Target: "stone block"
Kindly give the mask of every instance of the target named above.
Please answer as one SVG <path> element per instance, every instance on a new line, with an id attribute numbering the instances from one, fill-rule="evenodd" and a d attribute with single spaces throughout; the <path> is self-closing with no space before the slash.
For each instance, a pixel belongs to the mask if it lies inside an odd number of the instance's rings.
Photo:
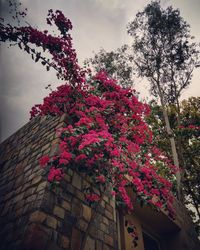
<path id="1" fill-rule="evenodd" d="M 42 200 L 41 209 L 46 212 L 50 214 L 54 213 L 53 212 L 54 204 L 55 206 L 56 197 L 55 195 L 49 192 L 45 192 Z"/>
<path id="2" fill-rule="evenodd" d="M 64 180 L 67 182 L 71 182 L 71 176 L 70 176 L 66 174 L 64 176 Z"/>
<path id="3" fill-rule="evenodd" d="M 103 199 L 101 202 L 101 205 L 104 209 L 105 207 L 105 201 Z"/>
<path id="4" fill-rule="evenodd" d="M 106 233 L 107 233 L 108 230 L 106 225 L 104 223 L 100 223 L 100 230 Z"/>
<path id="5" fill-rule="evenodd" d="M 61 247 L 65 248 L 63 249 L 68 249 L 69 247 L 70 242 L 68 237 L 64 236 L 61 236 Z"/>
<path id="6" fill-rule="evenodd" d="M 32 171 L 31 166 L 31 164 L 29 164 L 24 168 L 24 172 L 26 172 L 30 170 Z"/>
<path id="7" fill-rule="evenodd" d="M 96 237 L 98 239 L 104 241 L 104 232 L 100 230 L 97 230 Z"/>
<path id="8" fill-rule="evenodd" d="M 90 225 L 89 231 L 89 235 L 94 238 L 98 237 L 97 236 L 97 233 L 98 231 L 96 227 L 92 225 L 91 227 Z"/>
<path id="9" fill-rule="evenodd" d="M 78 222 L 78 227 L 80 230 L 85 232 L 86 231 L 88 227 L 88 223 L 86 222 L 82 219 L 81 218 Z"/>
<path id="10" fill-rule="evenodd" d="M 42 180 L 42 176 L 40 175 L 38 176 L 36 176 L 32 181 L 32 185 L 34 185 L 38 183 Z"/>
<path id="11" fill-rule="evenodd" d="M 34 194 L 30 196 L 26 199 L 26 202 L 32 202 L 36 200 L 37 195 L 35 194 Z"/>
<path id="12" fill-rule="evenodd" d="M 82 201 L 85 201 L 85 197 L 84 193 L 78 190 L 76 190 L 75 196 Z"/>
<path id="13" fill-rule="evenodd" d="M 111 246 L 114 246 L 114 242 L 112 237 L 111 236 L 106 234 L 104 237 L 105 243 Z"/>
<path id="14" fill-rule="evenodd" d="M 105 195 L 104 194 L 103 200 L 108 203 L 109 201 L 108 197 Z"/>
<path id="15" fill-rule="evenodd" d="M 114 209 L 115 207 L 115 200 L 111 199 L 110 200 L 110 204 Z"/>
<path id="16" fill-rule="evenodd" d="M 103 250 L 103 243 L 101 241 L 97 240 L 96 241 L 96 246 L 95 250 Z"/>
<path id="17" fill-rule="evenodd" d="M 66 191 L 73 195 L 74 197 L 76 190 L 76 188 L 70 184 L 68 182 L 66 186 Z"/>
<path id="18" fill-rule="evenodd" d="M 73 172 L 69 167 L 68 172 L 68 174 L 71 176 L 73 176 Z"/>
<path id="19" fill-rule="evenodd" d="M 40 183 L 37 188 L 37 192 L 38 192 L 46 188 L 47 184 L 47 181 L 43 181 L 45 182 Z"/>
<path id="20" fill-rule="evenodd" d="M 79 175 L 75 172 L 72 179 L 72 185 L 78 189 L 81 190 L 82 188 L 82 179 L 80 175 Z"/>
<path id="21" fill-rule="evenodd" d="M 82 209 L 83 211 L 82 207 L 82 203 L 77 199 L 75 197 L 72 201 L 72 215 L 76 217 L 81 217 L 82 215 Z"/>
<path id="22" fill-rule="evenodd" d="M 68 120 L 68 115 L 67 114 L 63 114 L 60 118 L 59 123 L 61 123 L 62 127 L 64 124 L 64 122 Z M 63 124 L 62 125 L 62 123 L 63 123 Z"/>
<path id="23" fill-rule="evenodd" d="M 25 195 L 24 196 L 25 198 L 33 194 L 35 190 L 35 187 L 32 187 L 30 188 L 25 191 Z"/>
<path id="24" fill-rule="evenodd" d="M 61 190 L 60 196 L 62 199 L 67 201 L 71 203 L 71 202 L 73 195 L 68 192 L 68 189 L 67 191 L 65 190 Z"/>
<path id="25" fill-rule="evenodd" d="M 64 219 L 65 215 L 65 210 L 62 208 L 58 206 L 55 206 L 53 212 L 53 214 L 57 216 L 62 219 Z"/>
<path id="26" fill-rule="evenodd" d="M 21 164 L 17 164 L 16 168 L 15 166 L 15 171 L 14 172 L 15 176 L 17 176 L 21 174 L 23 170 L 24 166 L 20 163 Z"/>
<path id="27" fill-rule="evenodd" d="M 25 200 L 21 200 L 15 204 L 15 210 L 16 210 L 24 206 Z"/>
<path id="28" fill-rule="evenodd" d="M 103 250 L 110 250 L 111 249 L 108 245 L 104 244 L 103 245 Z"/>
<path id="29" fill-rule="evenodd" d="M 29 183 L 25 183 L 23 186 L 21 191 L 25 191 L 26 190 L 30 187 L 30 183 L 28 182 Z"/>
<path id="30" fill-rule="evenodd" d="M 41 150 L 42 152 L 50 148 L 50 143 L 48 143 L 42 147 Z"/>
<path id="31" fill-rule="evenodd" d="M 106 223 L 104 224 L 109 225 L 109 220 L 105 217 L 103 217 L 103 223 Z"/>
<path id="32" fill-rule="evenodd" d="M 105 215 L 108 219 L 113 220 L 113 214 L 110 212 L 106 210 L 105 211 Z"/>
<path id="33" fill-rule="evenodd" d="M 105 209 L 112 213 L 113 213 L 113 207 L 108 204 L 106 204 Z"/>
<path id="34" fill-rule="evenodd" d="M 20 184 L 21 186 L 24 180 L 24 176 L 22 175 L 21 175 L 15 180 L 15 183 L 14 188 L 16 188 L 20 186 Z"/>
<path id="35" fill-rule="evenodd" d="M 71 204 L 70 203 L 66 201 L 62 201 L 62 205 L 61 205 L 65 210 L 70 211 L 71 209 Z"/>
<path id="36" fill-rule="evenodd" d="M 89 206 L 83 205 L 83 217 L 86 221 L 90 221 L 91 217 L 91 212 L 92 214 L 91 208 Z"/>
<path id="37" fill-rule="evenodd" d="M 29 218 L 29 221 L 34 222 L 39 222 L 43 223 L 47 217 L 47 216 L 44 212 L 40 211 L 36 211 L 32 213 Z"/>
<path id="38" fill-rule="evenodd" d="M 38 176 L 34 173 L 32 173 L 27 179 L 27 181 L 31 181 L 36 177 Z"/>
<path id="39" fill-rule="evenodd" d="M 18 202 L 22 200 L 24 196 L 24 192 L 18 195 L 14 198 L 14 203 Z"/>
<path id="40" fill-rule="evenodd" d="M 46 224 L 50 227 L 54 229 L 58 228 L 57 227 L 57 221 L 54 217 L 50 216 L 47 216 Z"/>
<path id="41" fill-rule="evenodd" d="M 16 189 L 15 190 L 15 195 L 16 195 L 20 193 L 22 189 L 22 186 L 20 186 Z"/>
<path id="42" fill-rule="evenodd" d="M 81 233 L 81 231 L 80 231 L 75 228 L 73 228 L 71 242 L 71 250 L 79 250 L 80 248 L 83 236 Z"/>
<path id="43" fill-rule="evenodd" d="M 94 250 L 95 248 L 95 240 L 91 238 L 88 236 L 86 242 L 84 250 Z"/>
<path id="44" fill-rule="evenodd" d="M 57 144 L 53 144 L 51 147 L 49 155 L 50 157 L 54 156 L 59 153 L 59 145 Z"/>

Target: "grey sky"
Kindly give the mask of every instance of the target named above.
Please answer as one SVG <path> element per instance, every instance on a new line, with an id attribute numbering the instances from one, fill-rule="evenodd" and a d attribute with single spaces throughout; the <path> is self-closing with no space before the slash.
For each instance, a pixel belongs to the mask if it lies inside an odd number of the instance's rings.
<path id="1" fill-rule="evenodd" d="M 126 26 L 128 22 L 134 18 L 135 14 L 151 1 L 147 0 L 41 0 L 22 0 L 23 5 L 28 8 L 28 21 L 32 24 L 42 29 L 46 29 L 46 24 L 45 20 L 48 9 L 61 9 L 65 15 L 71 19 L 74 28 L 72 34 L 74 46 L 77 50 L 79 61 L 82 62 L 85 58 L 93 55 L 93 51 L 97 51 L 102 47 L 107 50 L 112 50 L 120 46 L 125 43 L 130 43 L 130 38 L 126 32 Z M 57 80 L 54 71 L 46 72 L 42 66 L 33 62 L 29 55 L 18 49 L 13 47 L 8 49 L 4 43 L 0 48 L 0 113 L 1 139 L 3 140 L 18 129 L 29 120 L 29 112 L 32 106 L 37 103 L 41 103 L 43 98 L 49 92 L 44 88 L 47 84 L 51 83 L 53 87 L 58 86 L 61 82 Z M 199 27 L 200 19 L 199 15 L 200 11 L 200 0 L 162 0 L 163 6 L 173 5 L 174 7 L 179 8 L 183 17 L 191 26 L 191 33 L 196 37 L 196 41 L 200 41 L 200 31 Z M 200 72 L 194 72 L 193 82 L 185 92 L 182 98 L 187 98 L 190 96 L 200 96 L 200 90 L 198 78 L 200 77 Z M 141 97 L 147 96 L 147 91 L 145 87 L 141 88 L 141 83 L 135 88 L 141 92 Z M 0 0 L 2 4 L 2 11 L 5 15 L 6 11 L 4 8 L 6 0 Z"/>

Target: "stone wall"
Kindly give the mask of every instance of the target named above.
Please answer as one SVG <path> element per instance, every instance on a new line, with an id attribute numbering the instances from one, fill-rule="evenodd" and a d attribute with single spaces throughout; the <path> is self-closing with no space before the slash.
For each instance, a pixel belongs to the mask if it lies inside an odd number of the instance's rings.
<path id="1" fill-rule="evenodd" d="M 97 209 L 91 208 L 85 203 L 83 191 L 84 187 L 92 185 L 90 178 L 84 175 L 68 169 L 59 187 L 55 190 L 51 190 L 45 174 L 45 170 L 41 169 L 38 163 L 38 159 L 43 155 L 48 154 L 52 156 L 57 153 L 59 140 L 56 134 L 56 129 L 64 126 L 65 116 L 55 118 L 39 117 L 35 118 L 6 140 L 0 146 L 0 172 L 1 176 L 0 181 L 0 249 L 5 250 L 60 250 L 62 249 L 79 250 L 81 243 L 87 234 L 85 250 L 115 250 L 119 249 L 124 250 L 132 249 L 131 243 L 125 246 L 126 230 L 124 227 L 124 220 L 125 216 L 119 212 L 118 225 L 120 229 L 117 236 L 117 228 L 115 203 L 108 189 L 104 195 L 100 205 Z M 154 211 L 147 207 L 142 208 L 135 204 L 135 217 L 140 225 L 141 236 L 144 227 L 157 234 L 162 245 L 162 249 L 173 250 L 195 250 L 200 249 L 191 219 L 188 214 L 186 209 L 180 204 L 176 202 L 176 210 L 177 214 L 176 221 L 171 221 L 166 214 Z M 141 249 L 143 249 L 143 243 L 141 242 Z"/>
<path id="2" fill-rule="evenodd" d="M 82 190 L 85 185 L 91 185 L 90 179 L 69 169 L 59 187 L 56 191 L 51 191 L 49 184 L 46 180 L 45 172 L 40 167 L 37 160 L 43 155 L 47 154 L 54 155 L 57 149 L 58 139 L 55 132 L 56 128 L 64 126 L 64 117 L 58 118 L 41 118 L 39 117 L 32 120 L 0 145 L 1 176 L 0 181 L 0 249 L 5 250 L 11 249 L 48 250 L 54 250 L 65 249 L 78 250 L 86 232 L 88 233 L 85 250 L 108 250 L 117 249 L 117 236 L 115 212 L 115 204 L 108 191 L 104 196 L 102 201 L 93 220 L 91 219 L 95 210 L 85 204 Z"/>

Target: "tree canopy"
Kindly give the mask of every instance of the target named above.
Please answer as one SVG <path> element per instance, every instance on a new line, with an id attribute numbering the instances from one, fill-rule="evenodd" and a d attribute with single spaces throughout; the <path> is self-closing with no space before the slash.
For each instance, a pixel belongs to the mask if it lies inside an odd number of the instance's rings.
<path id="1" fill-rule="evenodd" d="M 192 97 L 187 100 L 183 100 L 180 105 L 180 110 L 181 124 L 182 125 L 178 126 L 176 117 L 177 115 L 175 107 L 172 104 L 167 107 L 171 126 L 175 135 L 175 139 L 178 146 L 180 145 L 177 142 L 181 136 L 182 151 L 185 163 L 185 168 L 183 182 L 183 190 L 185 198 L 185 203 L 188 208 L 191 212 L 193 219 L 196 223 L 197 230 L 199 228 L 200 218 L 200 192 L 199 194 L 200 186 L 200 180 L 199 176 L 200 164 L 200 158 L 199 154 L 200 148 L 200 97 Z M 150 125 L 152 129 L 154 135 L 153 137 L 156 142 L 158 147 L 166 152 L 167 156 L 171 158 L 171 151 L 169 141 L 166 134 L 165 130 L 165 126 L 161 107 L 154 100 L 151 105 L 151 115 L 147 119 L 147 121 Z M 164 168 L 161 168 L 161 170 L 166 177 L 167 174 Z M 178 151 L 180 154 L 180 150 L 178 147 Z M 193 212 L 191 211 L 195 211 L 195 215 Z"/>
<path id="2" fill-rule="evenodd" d="M 146 6 L 142 12 L 138 12 L 135 19 L 128 24 L 128 34 L 132 36 L 133 41 L 132 44 L 134 60 L 136 67 L 139 76 L 143 76 L 147 78 L 151 85 L 151 93 L 155 96 L 160 96 L 159 89 L 162 92 L 164 103 L 175 103 L 180 96 L 183 90 L 190 84 L 194 68 L 198 65 L 199 59 L 199 45 L 193 42 L 193 38 L 190 34 L 190 25 L 182 18 L 178 9 L 173 9 L 171 5 L 165 9 L 163 9 L 158 1 L 153 1 Z"/>
<path id="3" fill-rule="evenodd" d="M 181 153 L 178 158 L 177 147 L 166 108 L 166 105 L 172 103 L 176 109 L 177 113 L 177 120 L 180 126 L 180 114 L 179 99 L 183 90 L 190 84 L 194 68 L 198 65 L 199 53 L 199 46 L 191 40 L 194 38 L 190 35 L 189 25 L 182 18 L 178 9 L 173 9 L 171 5 L 165 9 L 162 8 L 159 1 L 153 1 L 146 6 L 142 12 L 138 12 L 135 18 L 128 26 L 128 32 L 133 38 L 132 46 L 134 54 L 134 62 L 136 66 L 136 70 L 139 76 L 147 78 L 151 86 L 150 90 L 152 95 L 159 97 L 165 122 L 166 129 L 171 146 L 174 164 L 180 169 L 180 162 L 184 169 L 184 162 L 182 153 Z M 181 175 L 177 173 L 178 196 L 181 200 L 183 196 L 181 192 Z M 181 139 L 179 138 L 178 144 L 181 145 Z"/>
<path id="4" fill-rule="evenodd" d="M 122 47 L 117 49 L 113 51 L 108 52 L 103 49 L 102 49 L 91 58 L 86 59 L 84 62 L 85 66 L 90 68 L 93 72 L 94 73 L 96 73 L 102 70 L 106 71 L 109 76 L 114 78 L 117 79 L 119 84 L 125 87 L 132 87 L 134 84 L 134 73 L 132 59 L 133 58 L 130 52 L 130 47 L 127 45 L 123 45 Z"/>

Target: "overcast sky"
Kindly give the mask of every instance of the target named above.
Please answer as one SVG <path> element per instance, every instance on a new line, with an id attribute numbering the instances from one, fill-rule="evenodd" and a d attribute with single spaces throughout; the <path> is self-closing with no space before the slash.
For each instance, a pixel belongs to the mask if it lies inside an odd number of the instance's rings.
<path id="1" fill-rule="evenodd" d="M 131 39 L 126 32 L 126 27 L 128 22 L 134 19 L 135 15 L 138 11 L 143 9 L 146 4 L 150 2 L 149 0 L 41 0 L 22 0 L 23 5 L 28 8 L 28 22 L 43 30 L 46 28 L 46 17 L 48 9 L 60 9 L 72 21 L 73 25 L 72 37 L 74 46 L 77 51 L 80 64 L 86 58 L 90 57 L 102 47 L 108 51 L 119 47 L 125 43 L 130 43 Z M 0 137 L 2 141 L 22 126 L 29 120 L 29 111 L 34 104 L 41 103 L 43 98 L 49 93 L 45 88 L 50 82 L 54 88 L 59 85 L 58 81 L 53 70 L 46 72 L 42 66 L 33 62 L 29 55 L 18 49 L 13 47 L 8 49 L 6 44 L 0 45 Z M 200 20 L 200 0 L 161 0 L 163 7 L 171 5 L 175 8 L 179 8 L 182 16 L 191 26 L 191 32 L 196 38 L 196 42 L 200 42 L 200 30 L 199 26 Z M 196 70 L 191 84 L 187 90 L 183 94 L 182 99 L 192 96 L 200 96 L 200 90 L 198 78 L 200 77 L 200 72 Z M 1 14 L 5 16 L 7 13 L 6 0 L 1 0 Z M 140 88 L 141 82 L 135 88 L 141 92 L 141 97 L 147 97 L 147 90 Z"/>

